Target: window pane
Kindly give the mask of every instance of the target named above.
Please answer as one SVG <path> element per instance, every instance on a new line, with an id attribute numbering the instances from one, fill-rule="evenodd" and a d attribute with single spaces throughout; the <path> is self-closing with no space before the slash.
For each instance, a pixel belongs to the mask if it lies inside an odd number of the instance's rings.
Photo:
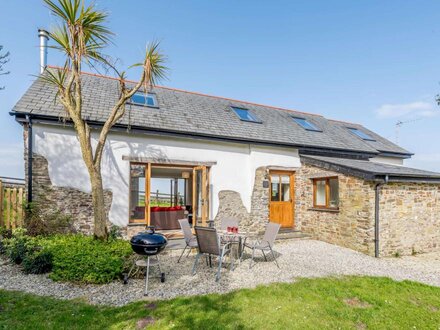
<path id="1" fill-rule="evenodd" d="M 201 220 L 202 216 L 202 174 L 202 170 L 197 170 L 196 173 L 196 183 L 197 203 L 197 208 L 196 212 L 197 220 Z"/>
<path id="2" fill-rule="evenodd" d="M 334 208 L 338 207 L 339 203 L 339 194 L 338 179 L 336 178 L 331 178 L 333 179 L 329 179 L 330 192 L 329 205 L 330 207 L 334 207 Z"/>
<path id="3" fill-rule="evenodd" d="M 133 163 L 130 167 L 130 220 L 139 219 L 145 219 L 145 166 L 141 165 L 134 165 Z"/>
<path id="4" fill-rule="evenodd" d="M 280 199 L 280 188 L 279 190 L 280 182 L 278 174 L 277 176 L 271 176 L 271 201 L 279 201 Z"/>
<path id="5" fill-rule="evenodd" d="M 316 183 L 316 197 L 315 202 L 317 206 L 326 206 L 326 180 L 317 180 Z"/>
<path id="6" fill-rule="evenodd" d="M 349 128 L 350 131 L 359 137 L 365 140 L 374 141 L 376 141 L 373 138 L 366 133 L 362 131 L 355 128 Z"/>
<path id="7" fill-rule="evenodd" d="M 142 105 L 151 106 L 156 106 L 157 104 L 155 94 L 135 93 L 131 98 L 131 102 Z"/>
<path id="8" fill-rule="evenodd" d="M 315 125 L 303 118 L 292 117 L 296 123 L 297 122 L 303 128 L 308 130 L 319 131 L 319 130 Z"/>
<path id="9" fill-rule="evenodd" d="M 246 109 L 234 107 L 232 107 L 232 108 L 237 115 L 241 120 L 248 121 L 259 122 L 259 119 L 248 110 Z"/>
<path id="10" fill-rule="evenodd" d="M 290 177 L 285 175 L 281 176 L 281 201 L 290 201 Z"/>

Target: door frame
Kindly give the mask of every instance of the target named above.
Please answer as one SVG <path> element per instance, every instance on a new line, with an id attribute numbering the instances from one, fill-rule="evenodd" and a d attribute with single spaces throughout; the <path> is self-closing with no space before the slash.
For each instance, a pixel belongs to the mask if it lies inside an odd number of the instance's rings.
<path id="1" fill-rule="evenodd" d="M 193 179 L 192 183 L 193 187 L 192 192 L 193 192 L 192 196 L 193 206 L 192 204 L 193 211 L 193 215 L 192 222 L 193 228 L 197 223 L 198 219 L 197 218 L 197 210 L 199 206 L 198 204 L 197 183 L 197 171 L 201 171 L 201 218 L 202 226 L 206 226 L 207 221 L 209 216 L 209 178 L 209 167 L 202 165 L 198 166 L 193 166 Z"/>
<path id="2" fill-rule="evenodd" d="M 193 221 L 196 219 L 194 211 L 195 211 L 196 196 L 195 191 L 196 182 L 195 177 L 196 170 L 202 170 L 202 220 L 202 224 L 206 225 L 209 216 L 210 200 L 209 178 L 210 174 L 210 167 L 206 165 L 196 165 L 198 166 L 191 165 L 169 164 L 142 162 L 136 162 L 134 161 L 130 163 L 129 171 L 131 171 L 131 165 L 141 165 L 145 167 L 145 214 L 144 219 L 140 219 L 130 220 L 130 205 L 128 206 L 129 212 L 128 216 L 129 220 L 129 224 L 144 224 L 148 226 L 150 225 L 150 219 L 151 215 L 150 211 L 151 203 L 151 171 L 153 167 L 168 168 L 176 168 L 187 169 L 193 173 L 192 194 Z M 129 184 L 128 204 L 130 204 L 130 199 L 131 188 Z M 129 179 L 130 185 L 132 181 Z"/>
<path id="3" fill-rule="evenodd" d="M 269 201 L 268 205 L 269 209 L 269 222 L 271 218 L 271 213 L 272 193 L 272 175 L 287 175 L 289 176 L 290 184 L 290 189 L 289 193 L 290 197 L 290 201 L 292 210 L 291 215 L 291 225 L 285 226 L 280 226 L 283 228 L 294 228 L 295 226 L 295 194 L 294 196 L 295 190 L 295 171 L 283 170 L 269 170 Z M 281 186 L 279 186 L 280 192 L 280 200 L 281 198 Z M 283 201 L 277 201 L 280 203 Z M 280 182 L 281 184 L 281 179 Z"/>

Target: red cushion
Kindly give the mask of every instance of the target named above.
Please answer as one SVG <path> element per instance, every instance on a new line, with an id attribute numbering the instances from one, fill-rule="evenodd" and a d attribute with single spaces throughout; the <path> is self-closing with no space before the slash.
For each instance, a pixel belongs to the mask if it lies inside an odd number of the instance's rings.
<path id="1" fill-rule="evenodd" d="M 151 210 L 151 212 L 156 212 L 160 211 L 160 207 L 156 206 L 157 207 L 152 207 Z"/>

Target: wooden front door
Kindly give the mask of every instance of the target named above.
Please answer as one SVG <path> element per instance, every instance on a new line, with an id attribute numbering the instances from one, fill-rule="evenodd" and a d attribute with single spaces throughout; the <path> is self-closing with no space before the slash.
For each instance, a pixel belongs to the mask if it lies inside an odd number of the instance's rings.
<path id="1" fill-rule="evenodd" d="M 294 199 L 294 172 L 274 171 L 270 171 L 270 201 L 269 203 L 270 213 L 269 217 L 271 222 L 279 223 L 284 228 L 292 228 L 294 224 L 294 207 L 293 203 Z"/>

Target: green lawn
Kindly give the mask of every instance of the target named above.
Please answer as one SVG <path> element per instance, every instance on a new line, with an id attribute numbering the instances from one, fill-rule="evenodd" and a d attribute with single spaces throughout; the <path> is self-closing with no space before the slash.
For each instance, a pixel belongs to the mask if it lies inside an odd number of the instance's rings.
<path id="1" fill-rule="evenodd" d="M 179 329 L 284 329 L 289 328 L 308 329 L 312 328 L 347 329 L 440 329 L 440 289 L 412 282 L 397 282 L 384 278 L 358 277 L 347 277 L 340 279 L 305 279 L 292 284 L 277 284 L 259 287 L 253 290 L 246 289 L 223 295 L 210 295 L 154 302 L 140 302 L 117 308 L 92 306 L 80 301 L 63 301 L 14 292 L 0 291 L 0 329 L 131 329 L 141 325 L 159 329 L 175 328 Z"/>

